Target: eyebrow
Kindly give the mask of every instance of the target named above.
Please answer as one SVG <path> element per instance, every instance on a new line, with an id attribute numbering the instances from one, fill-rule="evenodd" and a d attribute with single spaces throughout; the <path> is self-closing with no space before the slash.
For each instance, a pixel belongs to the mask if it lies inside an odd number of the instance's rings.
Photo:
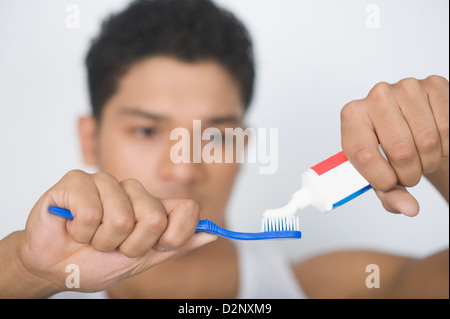
<path id="1" fill-rule="evenodd" d="M 166 116 L 161 115 L 147 112 L 136 108 L 125 108 L 119 111 L 119 115 L 126 115 L 133 116 L 142 117 L 150 119 L 157 121 L 166 121 L 171 119 Z M 233 123 L 233 124 L 237 123 L 241 123 L 241 118 L 236 115 L 227 115 L 223 116 L 218 116 L 203 120 L 210 124 L 214 124 Z"/>
<path id="2" fill-rule="evenodd" d="M 224 116 L 214 117 L 207 120 L 210 124 L 215 124 L 232 123 L 240 123 L 241 121 L 240 117 L 239 117 L 235 115 L 226 115 L 228 116 Z"/>
<path id="3" fill-rule="evenodd" d="M 150 113 L 138 109 L 132 108 L 125 108 L 121 110 L 120 109 L 119 115 L 129 115 L 133 116 L 142 117 L 158 121 L 168 120 L 170 118 L 161 115 Z"/>

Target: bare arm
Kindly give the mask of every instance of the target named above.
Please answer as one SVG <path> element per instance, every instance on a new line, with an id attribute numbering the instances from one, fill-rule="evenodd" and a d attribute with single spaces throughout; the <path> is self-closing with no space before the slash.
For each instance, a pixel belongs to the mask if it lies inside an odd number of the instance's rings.
<path id="1" fill-rule="evenodd" d="M 217 238 L 207 233 L 195 233 L 195 228 L 198 223 L 199 210 L 198 204 L 191 200 L 177 199 L 158 199 L 150 195 L 139 181 L 130 179 L 120 182 L 112 176 L 103 172 L 89 174 L 75 170 L 68 173 L 39 199 L 28 216 L 25 230 L 12 233 L 0 241 L 0 298 L 43 298 L 60 291 L 72 289 L 66 286 L 67 265 L 78 265 L 81 285 L 76 291 L 91 292 L 104 290 L 111 287 L 124 279 L 140 273 L 153 266 L 187 251 L 201 246 Z M 51 205 L 68 208 L 74 214 L 74 220 L 69 220 L 50 214 L 47 209 Z"/>
<path id="2" fill-rule="evenodd" d="M 19 260 L 17 253 L 17 248 L 21 239 L 23 232 L 14 232 L 0 241 L 0 298 L 44 298 L 49 296 L 56 292 L 52 287 L 51 283 L 46 280 L 35 276 L 28 272 Z"/>
<path id="3" fill-rule="evenodd" d="M 294 266 L 294 271 L 305 292 L 309 298 L 449 298 L 449 253 L 448 249 L 420 260 L 411 258 L 383 253 L 366 251 L 354 251 L 338 252 L 316 257 Z M 379 288 L 371 288 L 366 283 L 370 276 L 377 275 L 370 270 L 367 270 L 368 265 L 377 265 L 379 272 Z"/>
<path id="4" fill-rule="evenodd" d="M 405 79 L 395 84 L 379 83 L 373 88 L 365 99 L 352 101 L 345 106 L 341 113 L 342 143 L 343 149 L 350 161 L 374 188 L 385 209 L 391 212 L 414 216 L 419 212 L 419 206 L 415 198 L 405 188 L 415 186 L 423 175 L 429 180 L 448 202 L 449 198 L 449 81 L 439 76 L 431 76 L 423 80 Z M 361 251 L 339 252 L 316 257 L 294 267 L 296 275 L 308 295 L 313 298 L 363 298 L 367 297 L 414 298 L 449 298 L 449 251 L 447 249 L 423 259 L 417 259 L 376 252 Z M 366 272 L 366 267 L 371 264 L 379 266 L 380 288 L 367 288 L 366 279 L 370 274 Z M 390 161 L 385 160 L 379 151 L 380 143 Z"/>
<path id="5" fill-rule="evenodd" d="M 316 257 L 293 267 L 298 279 L 308 296 L 312 298 L 449 298 L 449 250 L 447 249 L 422 259 L 417 259 L 383 253 L 366 251 L 354 251 L 338 252 Z M 448 202 L 449 187 L 448 183 L 449 179 L 448 158 L 443 158 L 440 168 L 435 172 L 426 176 Z M 372 264 L 379 266 L 380 288 L 368 288 L 365 281 L 370 274 L 366 272 L 366 267 Z"/>

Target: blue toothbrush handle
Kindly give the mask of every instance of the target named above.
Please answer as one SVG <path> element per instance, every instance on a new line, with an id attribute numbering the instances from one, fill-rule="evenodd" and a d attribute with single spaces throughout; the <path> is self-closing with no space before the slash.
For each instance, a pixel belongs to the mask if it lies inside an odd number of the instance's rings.
<path id="1" fill-rule="evenodd" d="M 209 233 L 217 235 L 231 239 L 242 240 L 255 240 L 278 239 L 297 239 L 301 238 L 301 231 L 267 231 L 254 233 L 238 232 L 232 231 L 222 228 L 218 226 L 213 222 L 207 219 L 200 220 L 200 221 L 197 227 L 196 232 L 205 231 Z"/>
<path id="2" fill-rule="evenodd" d="M 203 231 L 231 239 L 244 240 L 253 240 L 276 239 L 287 239 L 291 238 L 292 239 L 301 238 L 301 231 L 268 231 L 256 233 L 252 233 L 236 232 L 225 229 L 218 226 L 213 222 L 207 219 L 200 220 L 195 232 L 201 232 Z M 69 219 L 75 219 L 69 210 L 53 206 L 49 206 L 49 213 Z"/>
<path id="3" fill-rule="evenodd" d="M 55 215 L 56 215 L 67 218 L 68 219 L 74 219 L 73 215 L 71 214 L 70 210 L 65 209 L 53 206 L 49 206 L 49 212 Z"/>

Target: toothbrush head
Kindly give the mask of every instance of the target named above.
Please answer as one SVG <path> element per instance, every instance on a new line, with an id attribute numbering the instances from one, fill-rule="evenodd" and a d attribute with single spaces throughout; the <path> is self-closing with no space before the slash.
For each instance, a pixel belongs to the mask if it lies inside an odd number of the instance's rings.
<path id="1" fill-rule="evenodd" d="M 300 231 L 299 221 L 299 217 L 295 215 L 297 208 L 296 203 L 292 200 L 285 206 L 280 208 L 274 209 L 268 209 L 263 213 L 262 226 L 262 231 Z"/>
<path id="2" fill-rule="evenodd" d="M 300 231 L 299 216 L 273 216 L 264 216 L 262 222 L 262 231 L 268 232 L 275 231 Z"/>

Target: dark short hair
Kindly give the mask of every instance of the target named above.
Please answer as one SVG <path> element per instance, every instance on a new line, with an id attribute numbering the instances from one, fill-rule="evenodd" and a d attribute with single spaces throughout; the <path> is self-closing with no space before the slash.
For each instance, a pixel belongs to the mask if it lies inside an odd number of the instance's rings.
<path id="1" fill-rule="evenodd" d="M 132 64 L 150 56 L 161 55 L 173 57 L 185 62 L 194 62 L 204 60 L 214 60 L 226 68 L 238 83 L 246 110 L 251 102 L 255 75 L 252 42 L 248 32 L 241 22 L 231 13 L 217 6 L 208 0 L 142 0 L 132 2 L 124 11 L 110 16 L 103 22 L 100 33 L 93 41 L 86 57 L 88 84 L 93 115 L 100 120 L 103 107 L 112 95 L 116 92 L 119 81 Z"/>

